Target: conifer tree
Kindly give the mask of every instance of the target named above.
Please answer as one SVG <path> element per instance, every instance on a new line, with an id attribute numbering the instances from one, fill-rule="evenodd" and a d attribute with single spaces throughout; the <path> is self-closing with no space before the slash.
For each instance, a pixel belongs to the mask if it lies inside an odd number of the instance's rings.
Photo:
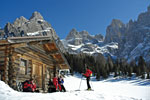
<path id="1" fill-rule="evenodd" d="M 135 60 L 132 60 L 130 63 L 130 65 L 133 69 L 133 73 L 136 73 L 137 67 Z"/>
<path id="2" fill-rule="evenodd" d="M 149 69 L 147 72 L 147 79 L 150 79 Z"/>
<path id="3" fill-rule="evenodd" d="M 115 64 L 114 67 L 114 77 L 117 77 L 118 76 L 117 71 L 117 64 Z"/>
<path id="4" fill-rule="evenodd" d="M 146 63 L 142 56 L 140 56 L 139 58 L 138 65 L 139 69 L 140 67 L 140 76 L 141 74 L 143 79 L 145 77 L 146 67 Z"/>
<path id="5" fill-rule="evenodd" d="M 95 66 L 96 66 L 96 79 L 99 80 L 100 80 L 100 73 L 99 64 L 97 62 Z"/>
<path id="6" fill-rule="evenodd" d="M 107 63 L 109 68 L 109 72 L 113 72 L 113 62 L 110 56 L 109 56 L 107 60 Z"/>
<path id="7" fill-rule="evenodd" d="M 132 77 L 133 68 L 130 66 L 128 66 L 128 76 L 131 77 Z"/>

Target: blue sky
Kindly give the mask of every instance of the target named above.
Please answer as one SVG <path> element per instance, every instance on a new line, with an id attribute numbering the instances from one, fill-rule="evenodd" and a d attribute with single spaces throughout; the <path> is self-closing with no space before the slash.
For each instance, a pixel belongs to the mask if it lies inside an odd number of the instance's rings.
<path id="1" fill-rule="evenodd" d="M 36 11 L 40 12 L 44 19 L 50 23 L 55 30 L 57 34 L 61 39 L 66 37 L 72 28 L 76 28 L 79 31 L 86 30 L 91 34 L 93 35 L 101 33 L 101 34 L 105 35 L 107 26 L 110 24 L 112 19 L 119 19 L 123 22 L 126 23 L 131 19 L 136 20 L 138 16 L 141 12 L 145 12 L 147 9 L 148 5 L 150 5 L 150 0 L 1 0 L 0 3 L 0 27 L 4 27 L 7 22 L 11 22 L 11 23 L 18 17 L 23 16 L 29 19 L 33 12 Z"/>

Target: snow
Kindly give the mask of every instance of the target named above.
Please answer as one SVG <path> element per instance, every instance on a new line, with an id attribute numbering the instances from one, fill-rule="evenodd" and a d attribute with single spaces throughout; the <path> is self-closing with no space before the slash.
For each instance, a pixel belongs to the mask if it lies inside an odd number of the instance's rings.
<path id="1" fill-rule="evenodd" d="M 115 55 L 110 54 L 109 48 L 110 49 L 111 48 L 113 50 L 117 50 L 118 48 L 118 43 L 114 42 L 108 43 L 110 44 L 102 45 L 103 43 L 104 42 L 100 41 L 96 44 L 92 44 L 91 42 L 83 43 L 79 45 L 75 45 L 69 44 L 70 41 L 74 41 L 75 39 L 82 39 L 80 38 L 76 38 L 74 39 L 75 38 L 71 39 L 70 39 L 66 41 L 67 40 L 61 40 L 64 45 L 64 47 L 68 49 L 69 48 L 77 53 L 79 52 L 88 53 L 86 54 L 91 54 L 91 55 L 95 53 L 99 53 L 106 54 L 104 53 L 108 54 L 107 53 L 113 56 Z M 87 48 L 88 47 L 90 48 Z"/>
<path id="2" fill-rule="evenodd" d="M 80 49 L 83 45 L 83 44 L 75 46 L 75 45 L 68 44 L 68 46 L 72 48 L 72 50 L 76 50 Z"/>
<path id="3" fill-rule="evenodd" d="M 110 78 L 106 80 L 96 81 L 94 77 L 91 82 L 90 81 L 91 87 L 95 90 L 93 91 L 85 91 L 86 87 L 86 81 L 84 77 L 82 81 L 80 76 L 68 76 L 63 80 L 65 80 L 65 84 L 64 85 L 68 92 L 64 92 L 46 93 L 26 93 L 14 91 L 13 89 L 9 88 L 9 86 L 4 83 L 5 82 L 0 81 L 0 100 L 150 100 L 150 80 L 133 79 L 131 80 L 122 78 L 120 79 Z M 81 86 L 80 91 L 76 91 L 74 90 L 79 90 L 79 85 L 81 81 Z"/>
<path id="4" fill-rule="evenodd" d="M 27 33 L 28 37 L 29 36 L 37 35 L 43 32 L 46 32 L 51 31 L 49 30 L 53 28 L 49 27 L 47 29 L 43 30 L 30 33 Z"/>
<path id="5" fill-rule="evenodd" d="M 107 44 L 103 46 L 99 47 L 98 47 L 94 50 L 99 53 L 106 54 L 104 53 L 109 53 L 109 52 L 108 48 L 112 48 L 113 50 L 118 49 L 118 43 L 113 42 L 108 44 Z M 112 56 L 113 56 L 113 55 L 112 54 Z"/>
<path id="6" fill-rule="evenodd" d="M 45 20 L 41 19 L 37 19 L 37 21 L 45 22 Z"/>
<path id="7" fill-rule="evenodd" d="M 77 40 L 82 40 L 82 38 L 72 38 L 66 41 L 71 42 Z"/>

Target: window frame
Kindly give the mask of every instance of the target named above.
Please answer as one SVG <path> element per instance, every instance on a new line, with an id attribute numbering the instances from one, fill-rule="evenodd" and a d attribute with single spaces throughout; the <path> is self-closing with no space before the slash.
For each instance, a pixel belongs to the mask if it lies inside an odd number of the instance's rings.
<path id="1" fill-rule="evenodd" d="M 24 59 L 25 58 L 20 58 L 20 67 L 24 68 L 24 72 L 25 70 L 24 74 L 27 75 L 28 73 L 28 60 Z M 24 64 L 25 65 L 22 65 L 22 61 Z"/>

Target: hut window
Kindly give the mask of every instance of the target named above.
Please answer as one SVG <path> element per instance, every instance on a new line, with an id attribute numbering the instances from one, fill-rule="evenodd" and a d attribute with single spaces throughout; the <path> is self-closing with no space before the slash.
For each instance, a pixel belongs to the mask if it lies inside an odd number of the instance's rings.
<path id="1" fill-rule="evenodd" d="M 23 59 L 21 59 L 20 68 L 21 66 L 20 70 L 21 68 L 21 73 L 23 74 L 27 74 L 27 60 Z"/>
<path id="2" fill-rule="evenodd" d="M 21 59 L 21 66 L 26 67 L 27 65 L 27 60 Z"/>

